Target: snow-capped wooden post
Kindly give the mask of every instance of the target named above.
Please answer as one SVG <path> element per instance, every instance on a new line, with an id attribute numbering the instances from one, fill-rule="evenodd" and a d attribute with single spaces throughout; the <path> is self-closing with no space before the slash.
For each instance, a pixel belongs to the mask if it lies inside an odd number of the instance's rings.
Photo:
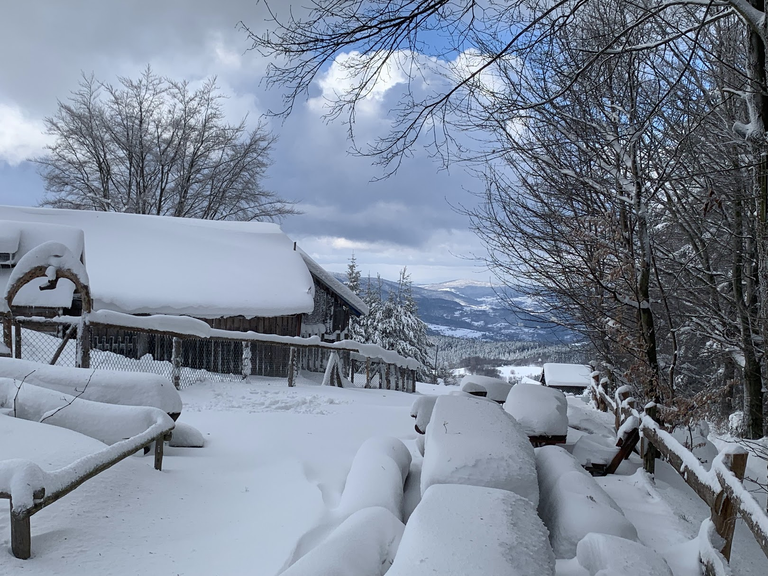
<path id="1" fill-rule="evenodd" d="M 289 351 L 288 372 L 288 387 L 295 387 L 295 380 L 297 369 L 297 347 L 291 346 Z"/>
<path id="2" fill-rule="evenodd" d="M 25 560 L 30 558 L 31 554 L 31 534 L 30 517 L 27 513 L 15 514 L 13 510 L 13 506 L 11 501 L 11 546 L 13 555 L 17 558 Z"/>
<path id="3" fill-rule="evenodd" d="M 727 491 L 723 490 L 716 499 L 711 514 L 711 519 L 717 532 L 724 540 L 724 544 L 720 551 L 726 560 L 730 561 L 735 525 L 738 515 L 738 508 Z M 747 463 L 748 453 L 746 451 L 738 453 L 723 454 L 723 463 L 739 481 L 743 481 Z"/>
<path id="4" fill-rule="evenodd" d="M 631 396 L 631 391 L 628 386 L 624 386 L 616 391 L 615 430 L 618 431 L 623 423 L 623 419 L 624 412 L 623 407 L 624 401 L 629 400 Z"/>
<path id="5" fill-rule="evenodd" d="M 176 389 L 180 389 L 181 368 L 182 358 L 182 340 L 179 338 L 174 336 L 172 342 L 172 374 L 171 379 L 173 384 Z"/>

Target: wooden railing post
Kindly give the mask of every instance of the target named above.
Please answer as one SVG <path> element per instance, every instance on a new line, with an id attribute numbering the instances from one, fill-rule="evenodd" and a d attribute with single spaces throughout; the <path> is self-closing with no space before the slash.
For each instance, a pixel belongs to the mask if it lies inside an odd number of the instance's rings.
<path id="1" fill-rule="evenodd" d="M 157 471 L 162 471 L 162 465 L 164 450 L 164 441 L 167 435 L 160 435 L 155 440 L 154 467 Z"/>
<path id="2" fill-rule="evenodd" d="M 738 510 L 731 498 L 727 495 L 726 491 L 722 491 L 718 496 L 712 509 L 711 515 L 711 519 L 718 534 L 724 539 L 724 543 L 723 547 L 720 551 L 726 560 L 730 561 L 735 525 L 738 515 Z M 748 453 L 723 454 L 723 463 L 734 475 L 738 480 L 743 481 L 747 463 Z"/>
<path id="3" fill-rule="evenodd" d="M 11 500 L 10 506 L 11 542 L 12 553 L 17 558 L 25 560 L 30 558 L 31 554 L 31 536 L 30 517 L 25 511 L 20 514 L 16 514 L 13 509 L 13 503 Z"/>
<path id="4" fill-rule="evenodd" d="M 4 345 L 10 352 L 12 348 L 12 321 L 9 316 L 5 316 L 2 321 L 3 341 Z"/>
<path id="5" fill-rule="evenodd" d="M 630 398 L 631 392 L 627 390 L 620 392 L 616 394 L 615 421 L 615 428 L 617 432 L 621 426 L 623 422 L 623 414 L 622 405 L 624 401 Z"/>
<path id="6" fill-rule="evenodd" d="M 82 368 L 90 368 L 91 342 L 91 327 L 85 319 L 81 319 L 78 329 L 76 345 L 77 351 L 76 366 Z"/>
<path id="7" fill-rule="evenodd" d="M 387 390 L 391 390 L 391 368 L 390 364 L 386 363 L 385 376 L 385 386 Z"/>
<path id="8" fill-rule="evenodd" d="M 655 474 L 655 460 L 660 454 L 657 448 L 647 439 L 643 437 L 643 449 L 644 470 L 650 474 Z M 645 411 L 649 417 L 658 422 L 658 408 L 655 403 L 651 403 L 646 406 Z"/>
<path id="9" fill-rule="evenodd" d="M 365 388 L 370 389 L 371 387 L 371 380 L 372 376 L 371 371 L 371 361 L 370 357 L 366 357 L 366 381 Z"/>

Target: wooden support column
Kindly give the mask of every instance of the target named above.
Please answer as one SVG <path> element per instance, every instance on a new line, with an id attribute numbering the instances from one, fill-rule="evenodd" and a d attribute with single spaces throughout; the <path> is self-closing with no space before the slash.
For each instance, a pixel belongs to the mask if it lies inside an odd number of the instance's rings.
<path id="1" fill-rule="evenodd" d="M 355 381 L 355 375 L 356 371 L 355 360 L 351 357 L 351 353 L 350 352 L 349 366 L 350 364 L 349 378 L 350 382 L 354 385 Z"/>
<path id="2" fill-rule="evenodd" d="M 411 392 L 414 393 L 416 392 L 416 370 L 412 370 L 411 372 L 412 384 L 411 388 Z"/>
<path id="3" fill-rule="evenodd" d="M 366 358 L 366 381 L 365 388 L 370 390 L 371 386 L 371 360 L 368 356 L 368 358 Z"/>
<path id="4" fill-rule="evenodd" d="M 712 509 L 711 519 L 718 534 L 724 539 L 724 543 L 723 547 L 720 551 L 726 559 L 730 562 L 733 539 L 736 520 L 738 519 L 738 509 L 726 491 L 722 491 L 717 498 Z M 747 463 L 748 453 L 744 452 L 742 453 L 728 454 L 723 455 L 723 464 L 741 481 L 743 481 Z"/>
<path id="5" fill-rule="evenodd" d="M 297 369 L 297 347 L 292 346 L 289 351 L 288 374 L 288 387 L 295 387 L 295 381 Z"/>
<path id="6" fill-rule="evenodd" d="M 26 560 L 30 558 L 31 554 L 31 536 L 30 517 L 27 513 L 15 514 L 13 510 L 13 504 L 11 500 L 10 510 L 11 536 L 11 546 L 13 555 L 17 558 Z"/>
<path id="7" fill-rule="evenodd" d="M 181 368 L 182 358 L 182 340 L 177 337 L 173 337 L 172 344 L 172 382 L 176 389 L 180 389 Z"/>
<path id="8" fill-rule="evenodd" d="M 387 390 L 391 390 L 391 366 L 390 364 L 386 364 L 386 370 L 385 374 L 386 388 Z"/>

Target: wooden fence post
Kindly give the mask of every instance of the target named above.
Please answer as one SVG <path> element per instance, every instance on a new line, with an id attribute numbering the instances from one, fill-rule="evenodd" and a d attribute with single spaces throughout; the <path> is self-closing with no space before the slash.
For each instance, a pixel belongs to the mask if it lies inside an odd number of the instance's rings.
<path id="1" fill-rule="evenodd" d="M 5 316 L 2 321 L 3 338 L 3 342 L 5 346 L 10 352 L 12 348 L 12 321 L 9 316 Z"/>
<path id="2" fill-rule="evenodd" d="M 25 560 L 30 558 L 31 554 L 31 538 L 30 517 L 27 513 L 16 514 L 13 510 L 13 503 L 10 501 L 11 545 L 13 555 L 17 558 Z"/>
<path id="3" fill-rule="evenodd" d="M 647 439 L 643 437 L 643 444 L 644 448 L 643 452 L 644 470 L 650 474 L 655 474 L 655 460 L 660 454 L 657 448 Z M 648 416 L 655 421 L 658 422 L 658 408 L 655 403 L 651 403 L 646 406 L 645 412 Z"/>
<path id="4" fill-rule="evenodd" d="M 81 319 L 80 323 L 78 327 L 77 350 L 76 366 L 82 368 L 90 368 L 91 336 L 91 327 L 85 319 Z"/>
<path id="5" fill-rule="evenodd" d="M 297 351 L 296 347 L 292 346 L 289 351 L 288 374 L 288 386 L 291 387 L 295 387 L 295 386 Z"/>
<path id="6" fill-rule="evenodd" d="M 177 337 L 173 337 L 172 344 L 172 382 L 176 389 L 180 389 L 181 364 L 182 358 L 182 343 L 181 339 Z"/>
<path id="7" fill-rule="evenodd" d="M 156 438 L 155 441 L 154 466 L 155 470 L 162 471 L 162 465 L 164 450 L 164 443 L 165 435 L 161 435 Z"/>
<path id="8" fill-rule="evenodd" d="M 371 361 L 370 357 L 366 357 L 366 381 L 365 388 L 370 390 L 371 386 L 371 377 L 372 379 L 371 370 Z"/>
<path id="9" fill-rule="evenodd" d="M 386 365 L 385 374 L 385 385 L 387 390 L 391 390 L 391 365 L 387 363 Z"/>
<path id="10" fill-rule="evenodd" d="M 241 371 L 243 380 L 247 379 L 251 375 L 252 369 L 252 356 L 251 343 L 247 341 L 242 341 L 242 348 Z"/>
<path id="11" fill-rule="evenodd" d="M 627 390 L 620 392 L 616 394 L 615 421 L 615 428 L 617 432 L 622 424 L 622 406 L 623 402 L 629 398 L 631 394 L 631 392 Z"/>
<path id="12" fill-rule="evenodd" d="M 20 323 L 13 321 L 14 336 L 13 357 L 18 359 L 22 359 L 22 329 Z"/>
<path id="13" fill-rule="evenodd" d="M 720 551 L 726 559 L 730 562 L 731 551 L 732 547 L 735 524 L 738 517 L 738 510 L 724 490 L 718 496 L 712 509 L 711 515 L 711 519 L 718 534 L 724 539 L 724 543 L 723 547 Z M 723 463 L 734 475 L 738 479 L 742 481 L 744 477 L 747 463 L 748 453 L 744 452 L 742 453 L 728 454 L 723 455 Z"/>

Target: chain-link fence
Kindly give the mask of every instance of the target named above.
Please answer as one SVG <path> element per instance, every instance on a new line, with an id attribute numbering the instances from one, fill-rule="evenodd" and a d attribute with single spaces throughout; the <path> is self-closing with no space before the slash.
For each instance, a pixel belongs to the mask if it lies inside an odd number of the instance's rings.
<path id="1" fill-rule="evenodd" d="M 174 337 L 168 334 L 106 329 L 94 325 L 91 336 L 90 368 L 154 373 L 172 379 L 173 369 L 172 358 Z M 243 342 L 227 340 L 189 338 L 181 341 L 181 366 L 179 382 L 181 389 L 204 380 L 222 381 L 242 379 Z M 66 338 L 71 326 L 33 323 L 24 322 L 21 326 L 21 338 L 20 347 L 22 359 L 48 364 L 56 357 L 56 366 L 76 366 L 77 350 L 76 339 L 73 334 Z M 272 356 L 264 351 L 252 351 L 252 356 L 263 361 L 266 356 Z M 18 342 L 14 331 L 14 343 Z M 254 347 L 254 343 L 244 344 Z"/>

